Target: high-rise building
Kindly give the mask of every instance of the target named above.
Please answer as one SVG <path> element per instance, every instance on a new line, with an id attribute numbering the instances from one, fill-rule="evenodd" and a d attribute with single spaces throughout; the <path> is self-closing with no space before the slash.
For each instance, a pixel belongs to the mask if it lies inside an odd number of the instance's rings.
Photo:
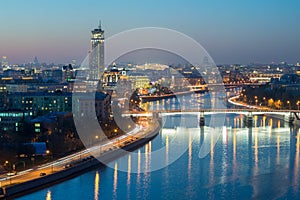
<path id="1" fill-rule="evenodd" d="M 93 30 L 92 29 L 91 44 L 90 62 L 90 73 L 89 79 L 92 80 L 100 80 L 101 76 L 101 70 L 104 70 L 104 30 L 102 30 L 101 25 L 101 21 L 99 24 L 99 27 Z"/>
<path id="2" fill-rule="evenodd" d="M 6 68 L 8 65 L 7 57 L 6 56 L 2 56 L 2 60 L 1 64 L 3 68 Z"/>
<path id="3" fill-rule="evenodd" d="M 40 64 L 39 63 L 37 56 L 35 56 L 34 59 L 33 63 L 36 65 Z"/>
<path id="4" fill-rule="evenodd" d="M 72 58 L 71 64 L 73 68 L 76 66 L 77 66 L 77 60 L 73 59 Z"/>

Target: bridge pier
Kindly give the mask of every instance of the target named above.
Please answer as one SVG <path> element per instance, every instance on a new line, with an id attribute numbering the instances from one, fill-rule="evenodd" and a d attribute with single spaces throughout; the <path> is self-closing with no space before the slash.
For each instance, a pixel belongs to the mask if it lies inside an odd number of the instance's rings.
<path id="1" fill-rule="evenodd" d="M 155 112 L 152 113 L 152 118 L 153 120 L 157 120 L 159 117 L 159 113 Z"/>
<path id="2" fill-rule="evenodd" d="M 290 112 L 288 117 L 288 121 L 289 125 L 292 125 L 295 119 L 294 114 L 291 112 Z"/>
<path id="3" fill-rule="evenodd" d="M 300 115 L 299 111 L 297 112 L 293 112 L 294 119 L 293 124 L 298 125 L 300 125 Z"/>
<path id="4" fill-rule="evenodd" d="M 200 112 L 199 126 L 201 127 L 205 126 L 205 123 L 204 112 Z"/>
<path id="5" fill-rule="evenodd" d="M 153 112 L 152 115 L 152 122 L 157 121 L 158 121 L 159 124 L 162 128 L 162 121 L 160 117 L 158 112 Z"/>
<path id="6" fill-rule="evenodd" d="M 248 112 L 248 115 L 245 115 L 244 120 L 245 125 L 246 123 L 246 127 L 252 127 L 253 123 L 253 117 L 252 112 Z"/>
<path id="7" fill-rule="evenodd" d="M 290 126 L 294 124 L 295 121 L 296 123 L 297 119 L 296 120 L 293 112 L 290 112 L 285 114 L 284 113 L 283 118 L 284 122 L 287 122 Z"/>

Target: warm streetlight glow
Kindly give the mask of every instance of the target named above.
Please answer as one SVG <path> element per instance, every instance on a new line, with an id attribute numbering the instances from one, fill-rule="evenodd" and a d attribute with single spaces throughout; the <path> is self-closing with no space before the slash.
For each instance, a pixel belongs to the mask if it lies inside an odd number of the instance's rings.
<path id="1" fill-rule="evenodd" d="M 278 105 L 279 102 L 278 101 L 276 102 L 271 98 L 270 98 L 267 103 L 268 103 L 269 108 L 270 107 L 274 106 L 273 105 L 277 107 Z M 277 103 L 277 106 L 276 105 Z"/>
<path id="2" fill-rule="evenodd" d="M 289 107 L 290 110 L 291 108 L 290 101 L 288 99 L 287 104 Z"/>
<path id="3" fill-rule="evenodd" d="M 95 139 L 98 139 L 100 137 L 97 135 L 96 134 Z"/>
<path id="4" fill-rule="evenodd" d="M 114 129 L 115 134 L 118 130 L 116 129 Z"/>
<path id="5" fill-rule="evenodd" d="M 50 154 L 50 150 L 46 150 L 46 154 L 49 155 Z"/>

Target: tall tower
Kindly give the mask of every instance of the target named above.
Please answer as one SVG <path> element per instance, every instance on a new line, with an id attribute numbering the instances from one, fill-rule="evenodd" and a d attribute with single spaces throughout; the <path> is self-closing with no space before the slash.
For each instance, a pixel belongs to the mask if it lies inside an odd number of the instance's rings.
<path id="1" fill-rule="evenodd" d="M 101 69 L 105 68 L 104 67 L 104 30 L 101 29 L 101 22 L 100 20 L 98 28 L 92 30 L 91 41 L 91 45 L 90 64 L 90 79 L 95 80 L 100 80 Z"/>
<path id="2" fill-rule="evenodd" d="M 8 57 L 4 56 L 3 55 L 1 63 L 0 70 L 3 71 L 7 70 L 8 64 L 7 58 Z"/>
<path id="3" fill-rule="evenodd" d="M 34 59 L 33 63 L 36 65 L 40 64 L 39 63 L 37 56 L 35 56 Z"/>
<path id="4" fill-rule="evenodd" d="M 2 67 L 7 67 L 8 65 L 7 57 L 5 56 L 2 57 L 2 62 L 1 63 Z"/>

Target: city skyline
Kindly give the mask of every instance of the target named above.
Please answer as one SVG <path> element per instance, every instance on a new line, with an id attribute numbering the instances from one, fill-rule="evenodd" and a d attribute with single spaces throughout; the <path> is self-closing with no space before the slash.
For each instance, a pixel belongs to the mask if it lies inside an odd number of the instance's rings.
<path id="1" fill-rule="evenodd" d="M 299 63 L 300 41 L 297 37 L 300 28 L 297 20 L 300 16 L 297 10 L 300 2 L 289 2 L 275 1 L 271 3 L 258 1 L 246 1 L 241 2 L 233 0 L 225 3 L 220 1 L 184 1 L 161 2 L 155 1 L 116 1 L 112 2 L 108 1 L 78 1 L 74 2 L 62 1 L 41 2 L 34 0 L 23 2 L 13 0 L 13 1 L 2 2 L 3 9 L 0 15 L 1 30 L 0 49 L 0 56 L 7 56 L 9 63 L 24 63 L 31 62 L 36 55 L 41 62 L 52 63 L 68 63 L 75 58 L 80 63 L 86 56 L 90 48 L 90 31 L 97 27 L 98 20 L 102 19 L 102 26 L 105 31 L 105 38 L 129 29 L 141 27 L 164 27 L 179 31 L 193 38 L 205 48 L 217 64 L 246 63 L 256 62 L 266 63 L 286 61 L 290 63 Z"/>

